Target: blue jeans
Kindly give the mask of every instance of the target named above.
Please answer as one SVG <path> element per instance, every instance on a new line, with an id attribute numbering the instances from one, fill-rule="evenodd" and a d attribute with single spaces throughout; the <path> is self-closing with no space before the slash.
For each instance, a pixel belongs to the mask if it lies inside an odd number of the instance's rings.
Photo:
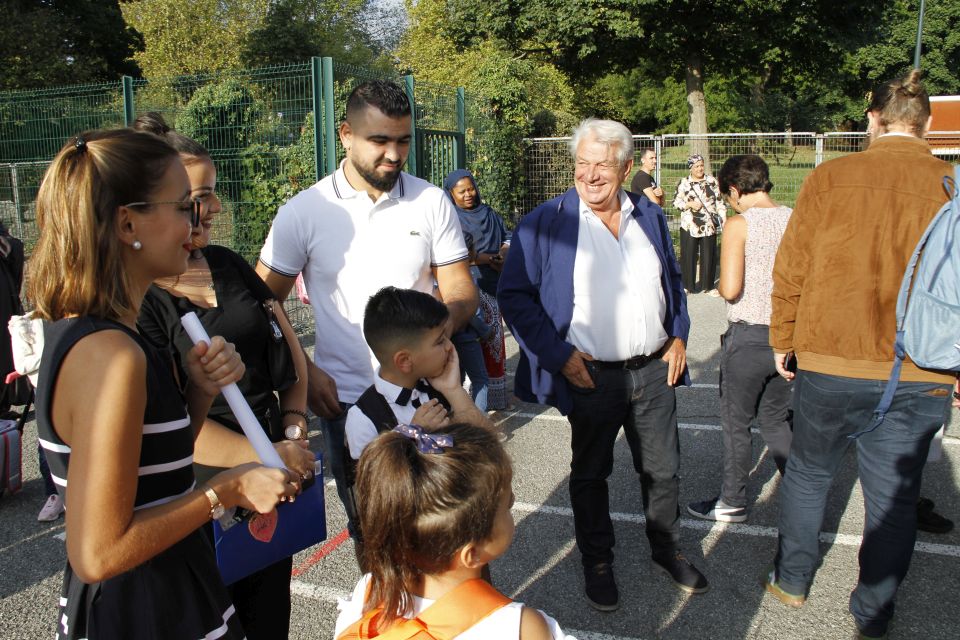
<path id="1" fill-rule="evenodd" d="M 945 419 L 949 406 L 950 384 L 900 382 L 889 411 L 880 427 L 853 440 L 847 437 L 867 426 L 887 382 L 843 377 L 800 371 L 795 379 L 793 440 L 780 490 L 779 546 L 775 564 L 779 585 L 790 594 L 806 594 L 819 560 L 819 537 L 828 491 L 849 444 L 856 442 L 859 476 L 864 496 L 866 517 L 859 555 L 860 571 L 858 583 L 850 597 L 849 608 L 861 632 L 871 636 L 883 635 L 893 614 L 895 594 L 909 567 L 916 536 L 916 506 L 930 441 Z"/>
<path id="2" fill-rule="evenodd" d="M 45 453 L 41 445 L 38 442 L 38 460 L 39 470 L 44 483 L 45 491 L 48 497 L 57 494 L 56 484 L 53 481 Z"/>
<path id="3" fill-rule="evenodd" d="M 607 479 L 612 472 L 616 438 L 622 427 L 632 455 L 634 470 L 639 474 L 648 541 L 655 556 L 672 554 L 679 546 L 678 470 L 680 461 L 674 388 L 666 384 L 667 364 L 658 358 L 635 370 L 603 369 L 587 364 L 596 386 L 593 390 L 571 386 L 574 407 L 570 414 L 572 459 L 569 487 L 577 543 L 584 567 L 613 561 L 614 531 L 609 511 L 609 491 Z"/>
<path id="4" fill-rule="evenodd" d="M 342 413 L 334 419 L 319 418 L 324 441 L 324 452 L 327 464 L 336 482 L 338 496 L 346 512 L 348 523 L 348 533 L 355 539 L 359 530 L 358 519 L 345 479 L 344 456 L 346 454 L 345 427 L 347 412 L 352 404 L 340 402 Z"/>
<path id="5" fill-rule="evenodd" d="M 472 332 L 465 332 L 455 335 L 453 340 L 461 367 L 461 381 L 465 374 L 471 381 L 471 395 L 474 402 L 481 411 L 487 411 L 487 401 L 489 382 L 489 378 L 486 368 L 481 345 Z"/>

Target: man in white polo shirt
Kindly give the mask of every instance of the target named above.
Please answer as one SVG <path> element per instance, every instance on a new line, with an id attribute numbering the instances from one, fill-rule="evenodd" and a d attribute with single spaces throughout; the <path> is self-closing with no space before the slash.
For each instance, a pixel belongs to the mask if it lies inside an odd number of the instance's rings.
<path id="1" fill-rule="evenodd" d="M 342 460 L 345 411 L 373 381 L 376 363 L 362 335 L 363 312 L 369 297 L 387 285 L 433 293 L 435 280 L 442 298 L 450 310 L 452 330 L 464 326 L 476 310 L 479 295 L 469 273 L 467 252 L 455 210 L 441 189 L 401 171 L 409 151 L 411 135 L 411 107 L 404 90 L 391 81 L 377 80 L 358 85 L 347 100 L 346 118 L 338 131 L 347 156 L 337 170 L 281 206 L 260 254 L 257 271 L 279 299 L 285 299 L 301 271 L 315 316 L 316 332 L 314 363 L 309 364 L 308 406 L 321 418 L 327 457 L 354 533 L 355 515 L 344 491 Z"/>

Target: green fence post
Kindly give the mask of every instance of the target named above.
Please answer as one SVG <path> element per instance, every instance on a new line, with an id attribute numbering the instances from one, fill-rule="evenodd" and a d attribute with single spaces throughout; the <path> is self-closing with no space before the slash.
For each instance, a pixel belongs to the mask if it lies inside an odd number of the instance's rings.
<path id="1" fill-rule="evenodd" d="M 465 105 L 465 92 L 463 87 L 457 87 L 456 92 L 457 129 L 460 134 L 460 138 L 455 138 L 455 160 L 457 169 L 466 169 L 466 140 L 465 136 L 466 128 Z"/>
<path id="2" fill-rule="evenodd" d="M 417 110 L 415 98 L 414 79 L 414 75 L 406 75 L 404 78 L 406 91 L 411 108 L 411 142 L 408 156 L 407 169 L 409 173 L 418 177 L 424 177 L 419 174 L 420 157 L 418 157 L 419 149 L 417 138 Z"/>
<path id="3" fill-rule="evenodd" d="M 315 178 L 318 182 L 324 175 L 324 136 L 323 127 L 326 120 L 323 107 L 322 62 L 320 57 L 311 57 L 311 82 L 312 104 L 314 119 L 314 130 L 313 134 L 315 169 Z"/>
<path id="4" fill-rule="evenodd" d="M 336 137 L 337 125 L 335 111 L 334 81 L 333 58 L 324 56 L 322 63 L 324 118 L 324 152 L 326 163 L 326 174 L 333 174 L 337 168 Z"/>
<path id="5" fill-rule="evenodd" d="M 132 126 L 136 118 L 135 111 L 133 83 L 133 78 L 126 75 L 122 77 L 122 90 L 123 98 L 124 118 L 125 126 Z"/>

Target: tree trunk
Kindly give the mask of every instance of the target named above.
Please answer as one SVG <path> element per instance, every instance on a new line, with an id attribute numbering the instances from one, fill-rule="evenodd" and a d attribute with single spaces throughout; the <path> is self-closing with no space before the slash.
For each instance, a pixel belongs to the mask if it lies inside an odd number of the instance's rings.
<path id="1" fill-rule="evenodd" d="M 698 52 L 694 51 L 688 55 L 687 59 L 685 76 L 689 122 L 689 133 L 693 136 L 702 136 L 708 133 L 706 114 L 706 105 L 704 93 L 703 64 Z M 691 137 L 689 146 L 691 154 L 699 154 L 704 157 L 705 171 L 710 174 L 711 168 L 708 139 L 704 137 Z"/>

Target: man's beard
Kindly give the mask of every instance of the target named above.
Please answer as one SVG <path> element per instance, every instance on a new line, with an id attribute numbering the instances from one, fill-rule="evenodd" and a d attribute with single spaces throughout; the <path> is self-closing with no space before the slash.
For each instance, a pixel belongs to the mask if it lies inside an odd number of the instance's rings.
<path id="1" fill-rule="evenodd" d="M 355 169 L 366 182 L 372 187 L 382 192 L 388 192 L 392 190 L 398 179 L 402 168 L 402 164 L 398 164 L 394 172 L 389 173 L 385 175 L 377 173 L 373 168 L 362 165 L 354 161 L 351 161 Z"/>

